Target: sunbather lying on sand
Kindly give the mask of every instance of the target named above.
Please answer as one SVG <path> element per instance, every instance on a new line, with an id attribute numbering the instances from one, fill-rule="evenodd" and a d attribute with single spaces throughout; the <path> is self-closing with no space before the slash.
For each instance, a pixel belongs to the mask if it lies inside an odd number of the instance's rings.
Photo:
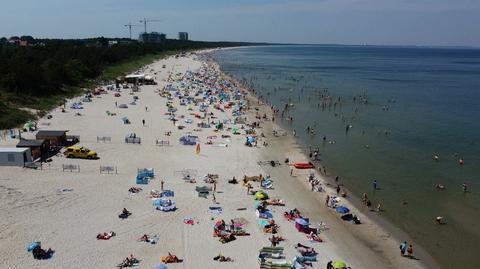
<path id="1" fill-rule="evenodd" d="M 131 187 L 128 191 L 131 193 L 139 193 L 142 189 L 143 188 Z"/>
<path id="2" fill-rule="evenodd" d="M 301 217 L 300 212 L 298 209 L 295 208 L 289 211 L 284 212 L 284 217 L 288 219 L 286 220 L 294 220 L 296 218 Z"/>
<path id="3" fill-rule="evenodd" d="M 271 243 L 274 248 L 279 242 L 286 240 L 283 237 L 279 236 L 272 235 L 271 239 L 270 237 L 269 240 Z"/>
<path id="4" fill-rule="evenodd" d="M 124 208 L 123 209 L 121 214 L 119 214 L 119 218 L 124 219 L 129 217 L 132 213 L 127 210 L 128 209 Z"/>
<path id="5" fill-rule="evenodd" d="M 156 244 L 157 240 L 158 240 L 158 236 L 156 235 L 152 236 L 152 237 L 146 234 L 144 234 L 140 239 L 139 237 L 139 241 L 144 242 L 150 243 L 152 244 Z"/>
<path id="6" fill-rule="evenodd" d="M 51 258 L 54 252 L 50 247 L 48 250 L 46 250 L 42 249 L 39 245 L 32 250 L 32 254 L 34 258 L 35 259 L 40 259 L 38 260 L 47 259 Z"/>
<path id="7" fill-rule="evenodd" d="M 182 261 L 177 257 L 178 256 L 172 254 L 169 252 L 167 256 L 163 256 L 162 258 L 162 262 L 167 264 L 168 263 L 178 263 Z"/>
<path id="8" fill-rule="evenodd" d="M 111 231 L 109 233 L 105 233 L 107 232 L 97 234 L 97 239 L 100 240 L 109 240 L 110 238 L 115 236 L 116 234 L 115 232 Z"/>
<path id="9" fill-rule="evenodd" d="M 224 256 L 221 254 L 219 254 L 219 255 L 213 258 L 213 260 L 221 262 L 234 262 L 232 261 L 234 260 L 229 257 Z"/>
<path id="10" fill-rule="evenodd" d="M 278 225 L 275 224 L 274 220 L 269 220 L 267 225 L 265 225 L 264 230 L 265 234 L 266 233 L 276 234 L 278 231 L 278 227 L 279 229 Z"/>
<path id="11" fill-rule="evenodd" d="M 283 206 L 285 206 L 285 205 L 281 199 L 275 199 L 277 198 L 266 201 L 267 205 Z"/>
<path id="12" fill-rule="evenodd" d="M 140 261 L 131 254 L 130 256 L 125 258 L 122 263 L 121 263 L 116 267 L 123 268 L 128 267 L 132 267 L 139 263 Z"/>
<path id="13" fill-rule="evenodd" d="M 219 240 L 221 242 L 224 244 L 235 240 L 236 238 L 233 233 L 227 233 L 229 234 L 223 235 L 221 236 Z"/>
<path id="14" fill-rule="evenodd" d="M 312 231 L 308 236 L 307 234 L 307 239 L 313 241 L 319 242 L 323 242 L 323 240 L 316 234 Z"/>
<path id="15" fill-rule="evenodd" d="M 228 181 L 228 183 L 233 184 L 238 184 L 238 182 L 236 178 L 234 176 L 232 179 Z"/>

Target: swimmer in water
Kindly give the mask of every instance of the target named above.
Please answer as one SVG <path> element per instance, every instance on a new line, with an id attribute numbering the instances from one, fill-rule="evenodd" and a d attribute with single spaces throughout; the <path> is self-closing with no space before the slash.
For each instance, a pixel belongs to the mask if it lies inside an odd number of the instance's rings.
<path id="1" fill-rule="evenodd" d="M 436 184 L 435 187 L 437 189 L 441 189 L 441 190 L 445 189 L 445 186 L 442 184 Z"/>
<path id="2" fill-rule="evenodd" d="M 434 153 L 433 156 L 434 161 L 438 162 L 439 161 L 439 157 L 438 154 Z"/>

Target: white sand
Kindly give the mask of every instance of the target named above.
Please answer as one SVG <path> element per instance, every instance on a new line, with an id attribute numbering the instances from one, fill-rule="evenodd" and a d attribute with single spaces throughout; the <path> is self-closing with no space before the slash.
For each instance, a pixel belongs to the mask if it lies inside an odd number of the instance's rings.
<path id="1" fill-rule="evenodd" d="M 258 250 L 264 246 L 269 246 L 268 235 L 263 233 L 254 212 L 253 196 L 247 196 L 245 187 L 226 183 L 233 176 L 240 180 L 244 175 L 272 174 L 275 190 L 267 191 L 272 197 L 282 198 L 288 204 L 284 207 L 270 207 L 280 228 L 279 235 L 288 239 L 279 246 L 285 246 L 288 261 L 298 254 L 292 245 L 299 243 L 314 246 L 319 254 L 313 268 L 324 268 L 329 260 L 344 260 L 354 268 L 423 268 L 420 262 L 400 257 L 396 240 L 362 213 L 354 210 L 366 224 L 356 226 L 340 220 L 337 214 L 323 205 L 325 193 L 311 193 L 306 183 L 307 171 L 295 171 L 296 177 L 289 177 L 290 166 L 273 167 L 257 165 L 258 160 L 283 160 L 288 156 L 292 162 L 306 160 L 292 136 L 276 138 L 271 136 L 272 122 L 264 122 L 262 131 L 267 137 L 269 147 L 250 148 L 243 145 L 245 136 L 234 136 L 229 140 L 221 139 L 219 132 L 217 141 L 228 143 L 228 148 L 205 145 L 206 137 L 213 134 L 212 128 L 195 133 L 202 143 L 201 155 L 196 155 L 194 147 L 179 145 L 179 137 L 196 128 L 196 121 L 185 130 L 176 130 L 165 114 L 167 101 L 154 91 L 163 88 L 168 71 L 175 73 L 198 69 L 202 64 L 191 57 L 177 59 L 170 57 L 149 66 L 146 73 L 152 68 L 157 72 L 158 86 L 142 86 L 137 105 L 124 109 L 115 108 L 114 102 L 130 103 L 133 97 L 126 92 L 116 99 L 112 92 L 93 99 L 93 103 L 84 103 L 83 116 L 74 116 L 76 111 L 67 108 L 67 114 L 55 109 L 52 120 L 41 119 L 38 126 L 44 129 L 67 129 L 71 135 L 81 135 L 81 145 L 96 150 L 100 156 L 100 160 L 72 160 L 57 155 L 42 171 L 0 166 L 0 268 L 113 268 L 132 252 L 141 262 L 137 268 L 151 268 L 161 263 L 161 256 L 171 252 L 184 259 L 184 263 L 169 265 L 168 268 L 258 268 Z M 331 229 L 320 235 L 326 242 L 313 244 L 306 240 L 306 236 L 297 232 L 293 224 L 282 217 L 283 211 L 298 207 L 314 223 L 324 220 Z M 236 216 L 248 220 L 246 228 L 251 234 L 224 245 L 212 236 L 215 221 L 223 219 L 227 222 Z M 197 197 L 195 186 L 207 185 L 201 181 L 206 173 L 220 174 L 216 197 L 224 212 L 218 216 L 210 214 L 208 207 L 214 205 L 212 200 Z M 174 190 L 178 211 L 166 213 L 155 210 L 148 195 L 150 189 L 160 190 L 160 179 L 165 179 L 165 189 Z M 126 191 L 134 185 L 137 168 L 154 167 L 157 177 L 148 185 L 141 185 L 143 192 L 132 196 Z M 52 247 L 56 252 L 51 260 L 35 261 L 26 250 L 27 244 L 39 240 L 45 248 Z M 177 171 L 183 169 L 197 169 L 198 175 L 197 184 L 184 183 Z M 136 241 L 143 233 L 160 235 L 156 246 Z M 124 144 L 124 136 L 133 131 L 143 140 L 141 145 Z M 114 165 L 118 167 L 118 175 L 99 174 L 99 165 Z M 62 172 L 61 164 L 80 164 L 81 173 Z M 96 240 L 97 233 L 115 231 L 117 236 L 107 241 Z M 232 263 L 218 263 L 211 259 L 219 253 L 234 259 Z M 121 221 L 117 216 L 125 206 L 134 214 L 129 218 Z M 97 143 L 96 136 L 112 136 L 112 143 Z M 172 146 L 160 147 L 155 145 L 155 139 L 169 140 Z M 179 106 L 176 98 L 177 115 L 189 115 L 185 106 Z M 187 215 L 199 222 L 192 226 L 182 223 Z M 16 145 L 17 140 L 0 141 L 0 146 Z M 120 119 L 126 115 L 133 123 L 125 126 Z M 118 116 L 107 116 L 105 110 L 116 112 Z M 215 114 L 220 118 L 230 117 L 215 110 Z M 164 131 L 173 131 L 172 136 L 164 137 Z M 146 127 L 142 126 L 141 119 L 146 119 Z M 235 209 L 243 207 L 248 209 L 242 212 Z M 71 193 L 61 190 L 72 187 Z M 47 121 L 51 126 L 42 126 Z M 350 203 L 341 201 L 352 208 Z M 164 63 L 168 68 L 162 69 Z"/>

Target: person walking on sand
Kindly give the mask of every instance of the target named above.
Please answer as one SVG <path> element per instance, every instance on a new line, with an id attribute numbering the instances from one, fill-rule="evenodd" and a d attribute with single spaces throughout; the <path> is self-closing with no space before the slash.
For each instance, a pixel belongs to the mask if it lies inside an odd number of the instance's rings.
<path id="1" fill-rule="evenodd" d="M 217 204 L 216 197 L 215 198 L 215 193 L 212 193 L 212 199 L 213 203 Z"/>
<path id="2" fill-rule="evenodd" d="M 407 250 L 407 243 L 405 240 L 404 242 L 400 244 L 400 250 L 402 258 L 404 255 L 405 257 L 406 248 Z"/>
<path id="3" fill-rule="evenodd" d="M 293 169 L 291 169 L 290 172 L 290 176 L 293 176 Z"/>
<path id="4" fill-rule="evenodd" d="M 362 203 L 365 205 L 368 199 L 368 197 L 366 193 L 363 193 L 362 198 Z"/>
<path id="5" fill-rule="evenodd" d="M 118 107 L 117 102 L 116 100 L 115 103 L 115 107 Z"/>

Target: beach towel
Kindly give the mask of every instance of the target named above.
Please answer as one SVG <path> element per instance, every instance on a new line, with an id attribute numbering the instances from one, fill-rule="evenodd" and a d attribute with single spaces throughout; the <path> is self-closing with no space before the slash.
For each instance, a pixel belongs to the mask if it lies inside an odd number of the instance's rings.
<path id="1" fill-rule="evenodd" d="M 292 267 L 292 265 L 285 262 L 284 264 L 278 264 L 270 262 L 261 262 L 260 265 L 260 269 L 280 269 L 287 268 L 291 269 Z"/>

